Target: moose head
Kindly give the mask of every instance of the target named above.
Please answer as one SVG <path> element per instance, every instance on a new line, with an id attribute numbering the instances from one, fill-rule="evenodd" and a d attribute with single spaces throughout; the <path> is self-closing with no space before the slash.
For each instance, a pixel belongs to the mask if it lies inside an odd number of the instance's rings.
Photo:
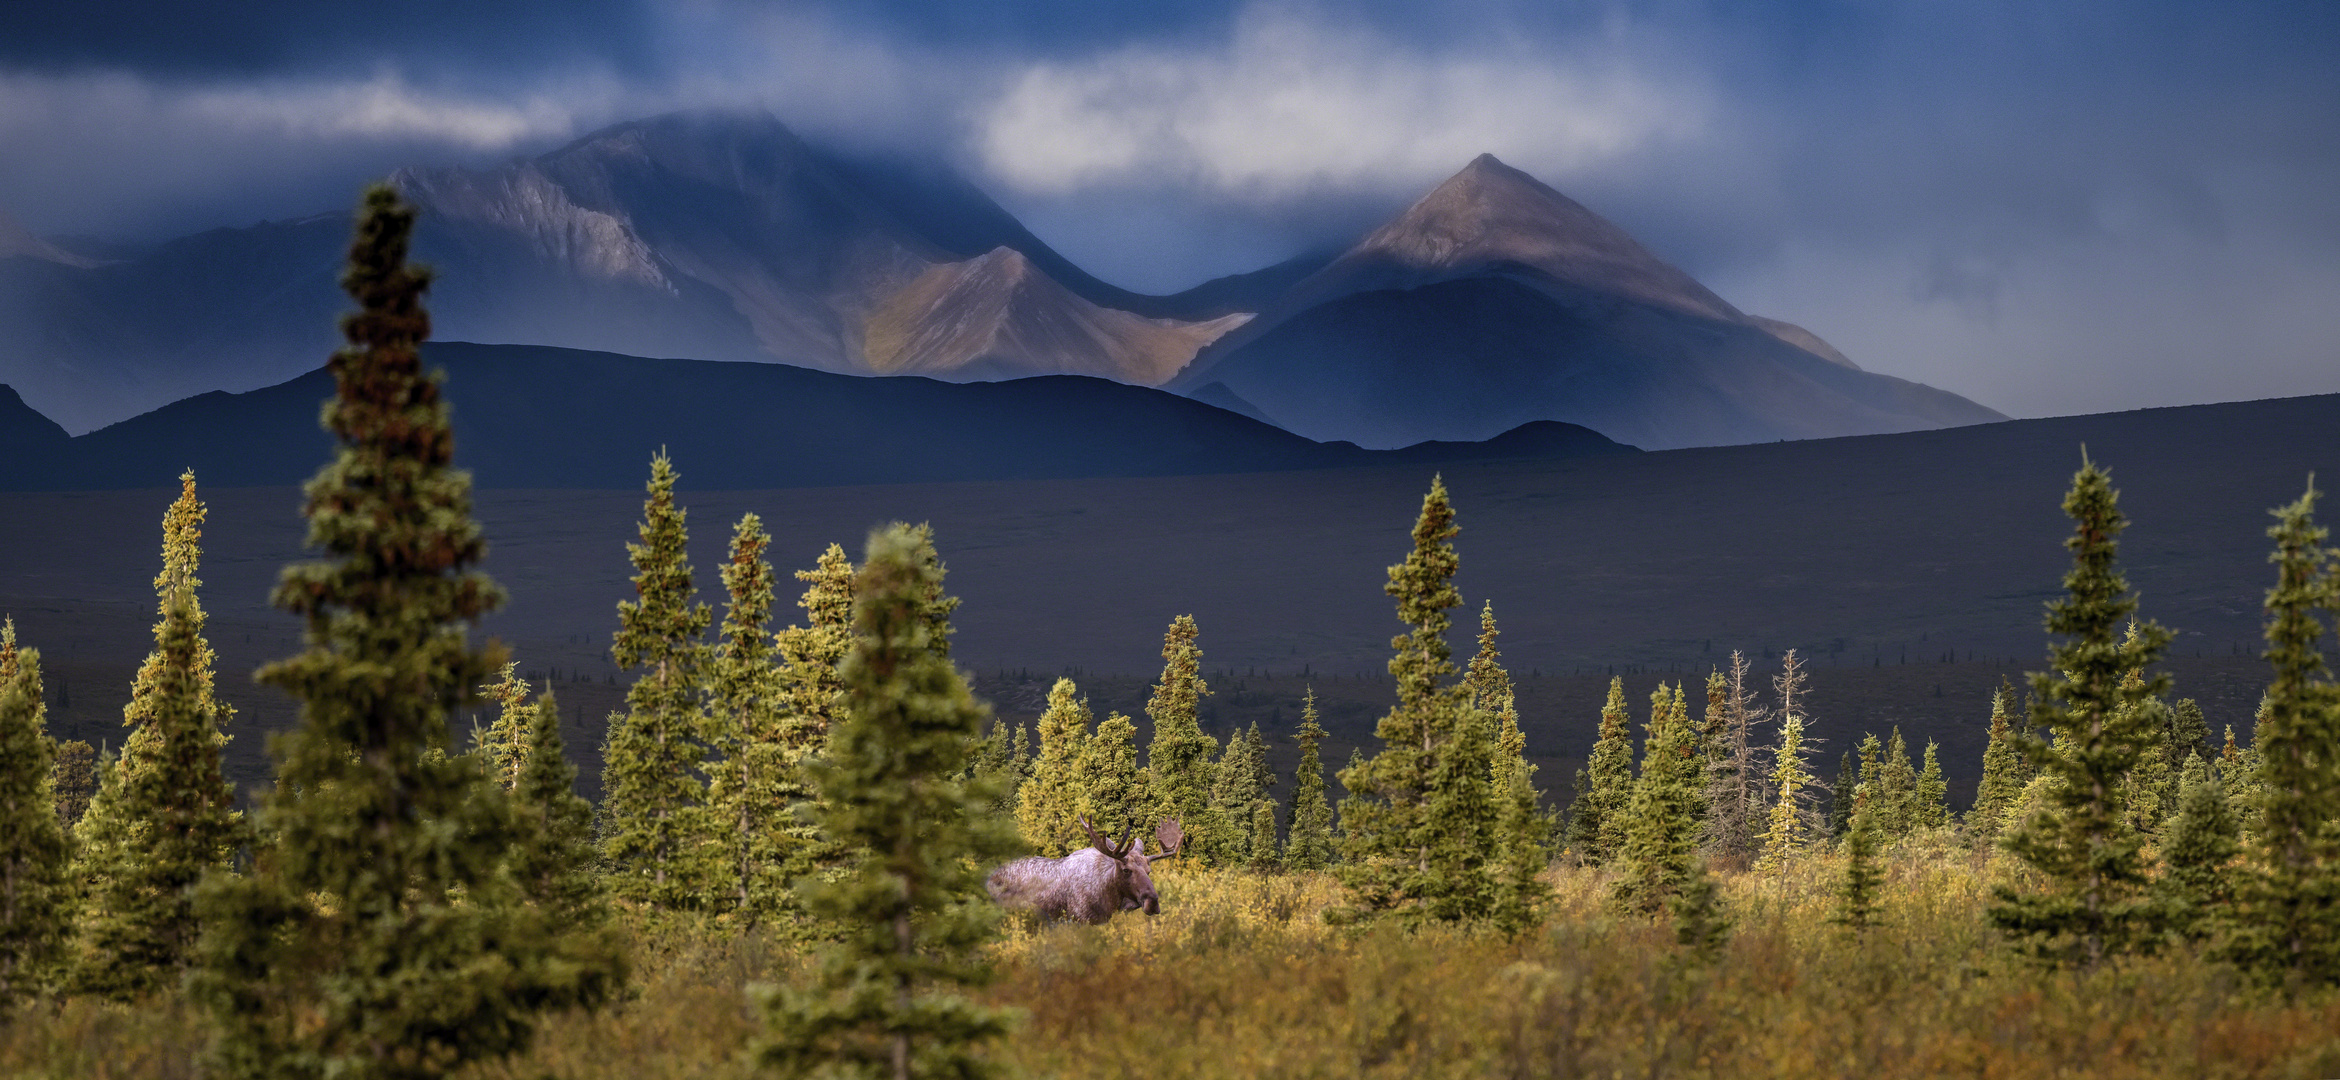
<path id="1" fill-rule="evenodd" d="M 1182 848 L 1184 835 L 1176 819 L 1165 820 L 1156 829 L 1157 853 L 1150 856 L 1146 853 L 1143 842 L 1133 831 L 1116 844 L 1099 834 L 1087 818 L 1081 818 L 1080 824 L 1091 840 L 1096 850 L 1115 863 L 1117 875 L 1115 886 L 1119 910 L 1142 910 L 1149 915 L 1159 914 L 1159 898 L 1148 869 L 1151 863 L 1175 857 Z"/>

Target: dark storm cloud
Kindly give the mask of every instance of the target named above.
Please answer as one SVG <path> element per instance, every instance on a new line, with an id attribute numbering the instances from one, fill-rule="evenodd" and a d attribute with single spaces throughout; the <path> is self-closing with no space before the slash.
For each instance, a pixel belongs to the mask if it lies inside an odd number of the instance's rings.
<path id="1" fill-rule="evenodd" d="M 1325 4 L 1283 0 L 757 3 L 711 0 L 502 4 L 74 4 L 18 2 L 0 42 L 0 206 L 45 232 L 165 233 L 339 205 L 358 180 L 408 162 L 491 161 L 544 148 L 613 120 L 695 105 L 764 107 L 814 137 L 918 147 L 950 156 L 1079 263 L 1129 286 L 1162 291 L 1351 238 L 1485 150 L 1527 169 L 1618 222 L 1746 308 L 1804 322 L 1871 368 L 1931 381 L 2019 414 L 2339 388 L 2340 199 L 2340 4 L 1904 0 L 1556 3 L 1542 0 Z"/>
<path id="2" fill-rule="evenodd" d="M 305 0 L 249 0 L 204 4 L 152 0 L 17 0 L 9 5 L 6 32 L 0 34 L 0 66 L 50 72 L 93 68 L 124 69 L 171 77 L 267 76 L 309 72 L 338 65 L 390 63 L 493 81 L 508 69 L 570 63 L 582 54 L 626 70 L 648 72 L 661 62 L 653 8 L 636 0 L 540 0 L 524 3 L 415 0 L 392 4 Z"/>

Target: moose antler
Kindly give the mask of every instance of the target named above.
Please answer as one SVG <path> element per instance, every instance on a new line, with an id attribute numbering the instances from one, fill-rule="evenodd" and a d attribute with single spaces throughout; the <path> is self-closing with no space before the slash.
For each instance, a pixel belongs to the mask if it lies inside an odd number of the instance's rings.
<path id="1" fill-rule="evenodd" d="M 1165 819 L 1157 828 L 1155 835 L 1160 852 L 1153 856 L 1153 862 L 1173 857 L 1180 853 L 1185 836 L 1177 819 Z"/>
<path id="2" fill-rule="evenodd" d="M 1120 860 L 1128 855 L 1135 837 L 1124 839 L 1118 846 L 1111 843 L 1097 832 L 1087 817 L 1081 817 L 1079 823 L 1092 841 L 1093 845 L 1101 852 L 1116 860 Z"/>

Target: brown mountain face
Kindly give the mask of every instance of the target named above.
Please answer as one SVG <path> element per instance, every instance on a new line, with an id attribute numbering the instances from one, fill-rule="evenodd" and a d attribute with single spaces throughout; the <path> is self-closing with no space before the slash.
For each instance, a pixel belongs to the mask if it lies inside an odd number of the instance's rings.
<path id="1" fill-rule="evenodd" d="M 715 306 L 745 325 L 759 358 L 845 372 L 988 380 L 1040 374 L 1084 374 L 1155 385 L 1168 378 L 1227 327 L 1224 318 L 1197 325 L 1111 309 L 1056 282 L 1040 264 L 1050 262 L 1106 301 L 1123 298 L 1055 255 L 973 189 L 929 177 L 923 188 L 818 152 L 770 117 L 669 117 L 614 127 L 545 156 L 487 172 L 451 169 L 402 171 L 396 182 L 428 211 L 602 290 L 667 294 L 681 306 Z"/>
<path id="2" fill-rule="evenodd" d="M 1569 421 L 1648 449 L 1927 429 L 2005 418 L 1953 394 L 1860 369 L 1820 338 L 1795 325 L 1746 315 L 1598 215 L 1517 169 L 1484 154 L 1394 219 L 1297 284 L 1258 318 L 1217 340 L 1169 385 L 1188 394 L 1215 386 L 1299 434 L 1395 447 L 1423 440 L 1476 440 L 1536 419 Z"/>
<path id="3" fill-rule="evenodd" d="M 1250 318 L 1240 313 L 1202 322 L 1150 319 L 1090 303 L 1047 276 L 1020 252 L 1002 246 L 974 259 L 931 266 L 885 301 L 866 319 L 863 349 L 868 369 L 882 375 L 922 375 L 959 381 L 1007 378 L 1033 373 L 1098 375 L 1128 384 L 1159 385 L 1181 370 L 1200 348 Z"/>

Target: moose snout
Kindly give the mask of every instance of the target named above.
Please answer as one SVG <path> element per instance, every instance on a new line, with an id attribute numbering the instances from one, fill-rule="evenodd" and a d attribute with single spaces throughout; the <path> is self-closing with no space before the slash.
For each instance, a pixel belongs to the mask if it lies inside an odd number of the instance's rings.
<path id="1" fill-rule="evenodd" d="M 1142 907 L 1145 913 L 1150 916 L 1159 915 L 1160 908 L 1158 895 L 1152 892 L 1148 892 L 1141 897 Z"/>

